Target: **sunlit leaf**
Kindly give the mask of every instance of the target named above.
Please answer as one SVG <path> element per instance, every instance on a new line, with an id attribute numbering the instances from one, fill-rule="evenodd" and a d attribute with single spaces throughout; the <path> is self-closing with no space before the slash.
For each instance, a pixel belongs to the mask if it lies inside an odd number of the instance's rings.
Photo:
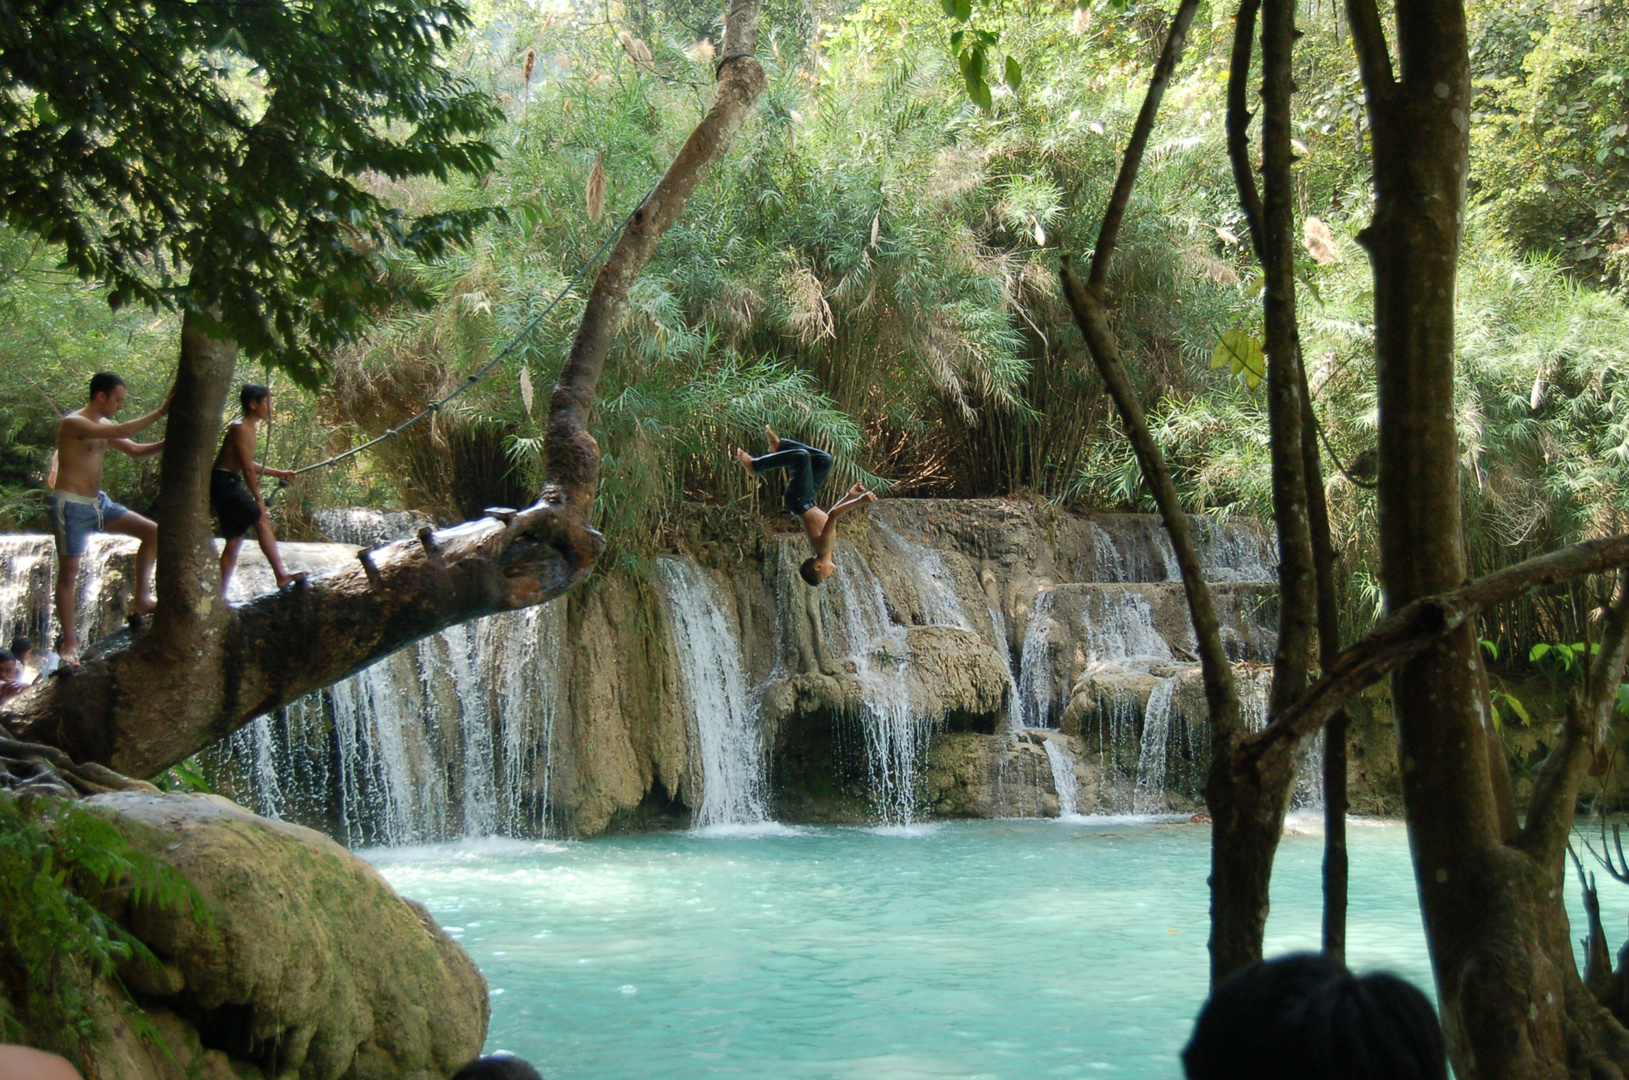
<path id="1" fill-rule="evenodd" d="M 1244 329 L 1235 327 L 1224 333 L 1212 356 L 1211 365 L 1213 369 L 1227 368 L 1232 374 L 1240 375 L 1250 389 L 1255 389 L 1265 376 L 1265 359 L 1262 343 L 1259 338 Z"/>

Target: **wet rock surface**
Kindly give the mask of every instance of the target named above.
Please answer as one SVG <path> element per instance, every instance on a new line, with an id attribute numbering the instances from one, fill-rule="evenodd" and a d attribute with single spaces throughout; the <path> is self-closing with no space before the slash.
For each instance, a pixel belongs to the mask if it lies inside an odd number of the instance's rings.
<path id="1" fill-rule="evenodd" d="M 134 847 L 177 869 L 198 891 L 210 919 L 200 923 L 190 912 L 127 904 L 117 915 L 163 962 L 162 974 L 131 967 L 124 979 L 169 1045 L 169 1054 L 146 1045 L 125 1017 L 110 1009 L 112 1037 L 100 1054 L 104 1074 L 127 1080 L 169 1080 L 173 1077 L 298 1077 L 308 1080 L 442 1080 L 480 1050 L 489 1016 L 488 988 L 473 962 L 418 904 L 398 896 L 371 866 L 327 837 L 307 828 L 257 817 L 218 796 L 120 794 L 93 797 L 86 803 L 111 813 Z"/>
<path id="2" fill-rule="evenodd" d="M 1208 750 L 1208 726 L 1184 599 L 1164 529 L 1152 515 L 1076 514 L 1017 500 L 884 500 L 846 519 L 837 551 L 838 573 L 816 590 L 796 575 L 809 549 L 800 532 L 692 536 L 674 557 L 689 565 L 682 588 L 704 591 L 711 634 L 726 636 L 740 701 L 723 710 L 686 703 L 718 700 L 719 686 L 695 695 L 695 656 L 718 651 L 679 641 L 672 589 L 653 568 L 609 571 L 556 603 L 449 629 L 231 736 L 204 756 L 220 788 L 259 812 L 316 826 L 349 844 L 416 843 L 472 834 L 592 836 L 609 830 L 686 825 L 707 799 L 710 747 L 741 744 L 711 729 L 720 710 L 751 726 L 772 813 L 787 821 L 891 821 L 931 813 L 1053 814 L 1072 759 L 1102 782 L 1077 782 L 1079 812 L 1178 812 L 1196 804 Z M 1240 665 L 1250 710 L 1262 686 L 1253 671 L 1270 657 L 1276 617 L 1271 541 L 1249 522 L 1194 521 L 1230 656 Z M 1369 779 L 1394 784 L 1387 737 L 1360 735 L 1353 780 L 1354 805 L 1365 809 Z M 354 546 L 284 545 L 292 565 L 317 570 L 354 561 Z M 234 592 L 245 597 L 271 586 L 257 552 L 245 551 Z M 24 611 L 42 601 L 31 579 L 6 582 L 4 611 Z M 1062 732 L 1070 742 L 1012 742 L 1023 728 Z M 117 590 L 119 553 L 97 572 Z M 973 760 L 1009 762 L 993 772 Z"/>

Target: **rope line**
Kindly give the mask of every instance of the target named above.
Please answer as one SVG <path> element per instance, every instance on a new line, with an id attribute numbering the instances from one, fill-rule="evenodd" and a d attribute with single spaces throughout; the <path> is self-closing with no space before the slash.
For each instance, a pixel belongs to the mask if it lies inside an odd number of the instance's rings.
<path id="1" fill-rule="evenodd" d="M 542 311 L 535 315 L 480 369 L 464 378 L 459 386 L 444 396 L 429 403 L 416 415 L 371 440 L 321 461 L 293 470 L 295 476 L 333 465 L 364 452 L 400 434 L 427 416 L 436 412 L 486 376 L 518 347 L 572 290 L 580 285 L 590 268 L 596 264 L 614 242 L 620 238 L 633 218 L 645 205 L 656 190 L 654 185 L 625 217 L 617 228 L 611 232 Z M 280 488 L 289 482 L 281 481 Z"/>

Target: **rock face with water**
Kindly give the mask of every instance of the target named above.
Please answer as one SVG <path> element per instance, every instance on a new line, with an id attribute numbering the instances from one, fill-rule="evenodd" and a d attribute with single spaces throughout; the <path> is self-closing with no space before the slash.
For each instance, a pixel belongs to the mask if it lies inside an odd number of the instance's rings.
<path id="1" fill-rule="evenodd" d="M 769 821 L 870 821 L 901 825 L 921 817 L 1182 812 L 1197 806 L 1210 737 L 1174 555 L 1156 519 L 1143 515 L 1077 515 L 1014 500 L 884 500 L 845 520 L 835 577 L 813 590 L 796 575 L 807 546 L 798 533 L 690 538 L 687 553 L 654 560 L 645 573 L 608 572 L 549 605 L 481 620 L 440 633 L 240 731 L 205 755 L 207 771 L 225 791 L 259 813 L 315 826 L 350 845 L 418 843 L 466 835 L 586 835 L 655 825 L 749 827 Z M 1258 716 L 1276 620 L 1271 541 L 1248 523 L 1195 522 L 1229 652 Z M 32 626 L 48 608 L 50 540 L 13 537 L 0 587 L 0 622 Z M 129 553 L 116 545 L 86 561 L 86 607 L 115 613 Z M 1353 779 L 1356 805 L 1396 784 L 1381 721 Z M 344 512 L 322 518 L 347 540 L 373 543 L 416 526 L 414 518 Z M 290 566 L 314 571 L 355 561 L 352 545 L 284 545 Z M 245 551 L 233 595 L 242 599 L 272 585 L 259 553 Z M 1301 802 L 1318 799 L 1311 772 Z"/>
<path id="2" fill-rule="evenodd" d="M 490 1005 L 484 980 L 472 961 L 417 903 L 399 898 L 372 867 L 324 835 L 303 827 L 260 819 L 223 799 L 210 796 L 116 794 L 94 797 L 89 804 L 111 812 L 133 846 L 176 868 L 197 888 L 211 921 L 200 924 L 189 911 L 124 910 L 115 914 L 164 961 L 162 974 L 132 967 L 122 976 L 171 1046 L 175 1061 L 144 1047 L 127 1023 L 115 1023 L 111 1044 L 101 1053 L 104 1075 L 130 1080 L 168 1080 L 172 1077 L 299 1077 L 315 1080 L 442 1080 L 478 1052 L 485 1038 Z"/>

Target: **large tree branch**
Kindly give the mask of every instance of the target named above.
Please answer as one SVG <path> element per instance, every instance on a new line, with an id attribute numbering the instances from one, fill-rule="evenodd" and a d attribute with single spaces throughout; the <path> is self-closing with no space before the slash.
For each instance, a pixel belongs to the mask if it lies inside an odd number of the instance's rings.
<path id="1" fill-rule="evenodd" d="M 1343 650 L 1297 703 L 1278 715 L 1269 726 L 1246 741 L 1244 759 L 1256 758 L 1276 743 L 1299 740 L 1316 731 L 1347 698 L 1376 682 L 1400 664 L 1421 653 L 1444 636 L 1461 628 L 1484 609 L 1584 575 L 1629 567 L 1629 533 L 1576 544 L 1499 570 L 1453 591 L 1416 600 L 1385 619 L 1368 634 Z"/>
<path id="2" fill-rule="evenodd" d="M 727 150 L 766 83 L 761 65 L 752 56 L 756 46 L 759 0 L 732 0 L 727 18 L 723 58 L 713 103 L 642 207 L 634 213 L 622 237 L 603 266 L 590 293 L 569 357 L 553 390 L 546 439 L 547 472 L 575 504 L 591 505 L 597 491 L 599 452 L 586 423 L 606 355 L 626 311 L 629 292 L 708 167 Z"/>
<path id="3" fill-rule="evenodd" d="M 567 591 L 589 574 L 604 544 L 589 522 L 598 482 L 599 455 L 587 426 L 604 357 L 626 307 L 627 293 L 710 164 L 726 152 L 766 82 L 753 56 L 758 0 L 733 0 L 715 100 L 649 199 L 640 208 L 594 284 L 572 352 L 553 395 L 547 433 L 550 481 L 536 504 L 361 553 L 357 564 L 227 611 L 215 598 L 213 575 L 175 574 L 162 602 L 168 609 L 152 633 L 115 635 L 93 650 L 78 673 L 50 680 L 0 708 L 0 718 L 26 738 L 56 745 L 77 761 L 93 761 L 135 776 L 151 776 L 243 725 L 452 624 L 544 602 Z M 202 425 L 173 471 L 167 451 L 160 528 L 173 516 L 194 515 L 178 532 L 180 558 L 194 559 L 208 463 Z M 200 417 L 218 418 L 224 389 L 218 357 L 201 356 L 185 399 Z"/>
<path id="4" fill-rule="evenodd" d="M 0 715 L 21 737 L 61 747 L 75 760 L 99 762 L 131 776 L 152 776 L 251 720 L 336 681 L 421 638 L 470 619 L 540 603 L 565 592 L 589 573 L 600 550 L 597 534 L 583 530 L 563 495 L 551 486 L 539 503 L 520 513 L 471 522 L 359 553 L 356 564 L 233 608 L 229 622 L 186 663 L 179 663 L 148 634 L 133 640 L 123 631 L 94 648 L 79 673 L 56 678 L 12 700 Z"/>
<path id="5" fill-rule="evenodd" d="M 1185 42 L 1197 5 L 1183 2 L 1174 17 L 1151 77 L 1150 83 L 1127 146 L 1100 226 L 1087 283 L 1100 294 L 1105 287 L 1109 263 L 1117 243 L 1118 232 L 1134 186 L 1144 151 L 1172 73 L 1185 48 Z"/>

